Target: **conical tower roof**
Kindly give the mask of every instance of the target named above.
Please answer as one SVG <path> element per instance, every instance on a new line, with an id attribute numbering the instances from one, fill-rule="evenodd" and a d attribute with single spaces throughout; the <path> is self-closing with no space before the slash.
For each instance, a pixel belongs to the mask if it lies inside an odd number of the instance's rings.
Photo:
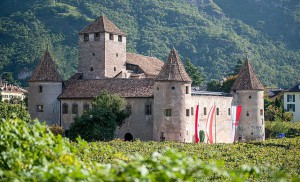
<path id="1" fill-rule="evenodd" d="M 49 49 L 47 49 L 42 57 L 40 61 L 36 67 L 29 81 L 31 82 L 38 81 L 45 81 L 56 82 L 60 82 L 62 81 L 61 77 L 53 60 L 48 50 Z"/>
<path id="2" fill-rule="evenodd" d="M 125 36 L 125 33 L 122 31 L 112 22 L 105 16 L 101 16 L 93 22 L 81 31 L 79 34 L 85 34 L 101 32 L 100 33 L 106 32 Z"/>
<path id="3" fill-rule="evenodd" d="M 236 90 L 263 90 L 264 88 L 260 81 L 257 77 L 248 59 L 246 59 L 242 66 L 238 75 L 233 85 L 231 90 L 233 91 Z"/>
<path id="4" fill-rule="evenodd" d="M 181 60 L 180 59 L 178 54 L 176 50 L 174 49 L 172 49 L 170 53 L 167 61 L 162 68 L 159 74 L 156 78 L 157 81 L 174 81 L 191 82 L 191 80 L 187 73 L 186 72 Z"/>

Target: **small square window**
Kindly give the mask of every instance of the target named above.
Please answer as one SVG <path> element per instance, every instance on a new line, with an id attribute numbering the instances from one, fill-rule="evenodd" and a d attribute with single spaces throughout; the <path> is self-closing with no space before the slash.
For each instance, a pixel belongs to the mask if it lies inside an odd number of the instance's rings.
<path id="1" fill-rule="evenodd" d="M 84 41 L 89 41 L 89 36 L 90 35 L 86 34 L 84 36 Z"/>
<path id="2" fill-rule="evenodd" d="M 295 104 L 287 104 L 287 111 L 295 112 Z"/>
<path id="3" fill-rule="evenodd" d="M 100 39 L 100 33 L 95 33 L 94 35 L 94 39 L 95 41 L 99 41 Z"/>
<path id="4" fill-rule="evenodd" d="M 39 88 L 39 93 L 42 93 L 43 89 L 43 86 L 40 85 Z"/>
<path id="5" fill-rule="evenodd" d="M 289 95 L 288 93 L 287 98 L 287 102 L 295 102 L 295 95 Z"/>
<path id="6" fill-rule="evenodd" d="M 122 36 L 120 34 L 118 37 L 118 41 L 121 42 L 122 42 Z"/>
<path id="7" fill-rule="evenodd" d="M 109 38 L 110 40 L 114 40 L 114 35 L 113 34 L 109 34 Z"/>
<path id="8" fill-rule="evenodd" d="M 151 104 L 147 104 L 146 106 L 145 104 L 145 115 L 152 115 L 152 105 Z"/>
<path id="9" fill-rule="evenodd" d="M 165 112 L 165 116 L 168 117 L 172 116 L 172 110 L 170 109 L 166 109 Z"/>
<path id="10" fill-rule="evenodd" d="M 44 105 L 37 105 L 37 112 L 43 112 L 44 111 L 43 106 Z"/>
<path id="11" fill-rule="evenodd" d="M 263 109 L 260 109 L 260 115 L 263 116 Z"/>
<path id="12" fill-rule="evenodd" d="M 190 113 L 189 109 L 186 109 L 186 116 L 189 116 L 190 114 Z"/>
<path id="13" fill-rule="evenodd" d="M 172 87 L 172 90 L 175 90 L 175 87 Z"/>

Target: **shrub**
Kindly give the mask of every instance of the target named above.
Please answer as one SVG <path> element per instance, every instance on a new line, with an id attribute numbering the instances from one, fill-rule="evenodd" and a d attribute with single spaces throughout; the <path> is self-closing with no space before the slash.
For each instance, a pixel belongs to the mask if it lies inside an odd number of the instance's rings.
<path id="1" fill-rule="evenodd" d="M 53 125 L 49 128 L 51 132 L 55 135 L 63 135 L 64 133 L 64 131 L 62 127 L 56 124 Z"/>

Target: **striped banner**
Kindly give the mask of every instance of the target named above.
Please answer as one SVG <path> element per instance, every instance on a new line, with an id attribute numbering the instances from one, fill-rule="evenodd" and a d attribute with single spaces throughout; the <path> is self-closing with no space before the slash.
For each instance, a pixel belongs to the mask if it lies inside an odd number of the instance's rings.
<path id="1" fill-rule="evenodd" d="M 231 139 L 231 143 L 234 143 L 235 142 L 236 128 L 238 126 L 239 122 L 242 109 L 242 106 L 232 106 L 231 109 L 231 114 L 232 126 Z"/>
<path id="2" fill-rule="evenodd" d="M 206 133 L 208 140 L 208 141 L 211 145 L 213 142 L 213 134 L 212 129 L 213 123 L 215 116 L 216 105 L 214 105 L 210 110 L 210 112 L 209 112 L 206 124 Z"/>

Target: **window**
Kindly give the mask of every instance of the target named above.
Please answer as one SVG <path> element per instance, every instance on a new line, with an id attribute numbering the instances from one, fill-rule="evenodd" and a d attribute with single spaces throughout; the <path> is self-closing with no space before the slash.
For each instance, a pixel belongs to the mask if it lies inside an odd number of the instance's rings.
<path id="1" fill-rule="evenodd" d="M 159 90 L 159 87 L 157 87 L 156 90 Z"/>
<path id="2" fill-rule="evenodd" d="M 295 95 L 289 95 L 288 93 L 287 98 L 287 102 L 295 102 Z"/>
<path id="3" fill-rule="evenodd" d="M 298 85 L 298 89 L 300 90 L 300 85 Z"/>
<path id="4" fill-rule="evenodd" d="M 186 94 L 189 94 L 189 86 L 186 86 Z"/>
<path id="5" fill-rule="evenodd" d="M 89 110 L 90 108 L 89 104 L 86 103 L 86 105 L 85 103 L 83 107 L 84 111 L 86 110 Z"/>
<path id="6" fill-rule="evenodd" d="M 78 104 L 74 103 L 72 106 L 72 114 L 78 114 Z"/>
<path id="7" fill-rule="evenodd" d="M 172 90 L 175 90 L 175 87 L 172 87 Z"/>
<path id="8" fill-rule="evenodd" d="M 148 115 L 152 115 L 152 105 L 151 104 L 147 104 L 146 106 L 145 104 L 145 114 Z"/>
<path id="9" fill-rule="evenodd" d="M 90 71 L 93 71 L 93 67 L 90 67 Z"/>
<path id="10" fill-rule="evenodd" d="M 191 115 L 194 115 L 194 109 L 195 108 L 191 107 Z"/>
<path id="11" fill-rule="evenodd" d="M 118 41 L 121 42 L 122 42 L 122 36 L 120 34 L 118 37 Z"/>
<path id="12" fill-rule="evenodd" d="M 131 105 L 127 105 L 126 107 L 126 111 L 130 116 L 131 114 Z"/>
<path id="13" fill-rule="evenodd" d="M 84 41 L 89 41 L 89 36 L 90 35 L 86 34 L 84 36 Z"/>
<path id="14" fill-rule="evenodd" d="M 109 38 L 110 40 L 114 40 L 114 35 L 113 34 L 109 34 Z"/>
<path id="15" fill-rule="evenodd" d="M 186 116 L 189 116 L 190 114 L 189 109 L 186 109 Z"/>
<path id="16" fill-rule="evenodd" d="M 43 90 L 43 88 L 40 84 L 39 89 L 40 94 Z"/>
<path id="17" fill-rule="evenodd" d="M 219 108 L 216 108 L 216 114 L 219 115 Z"/>
<path id="18" fill-rule="evenodd" d="M 116 67 L 114 67 L 114 71 L 116 71 Z"/>
<path id="19" fill-rule="evenodd" d="M 94 35 L 94 39 L 95 41 L 99 41 L 100 39 L 100 33 L 95 33 Z"/>
<path id="20" fill-rule="evenodd" d="M 116 57 L 118 57 L 118 53 L 116 53 Z"/>
<path id="21" fill-rule="evenodd" d="M 170 109 L 166 109 L 165 112 L 165 116 L 168 117 L 172 116 L 172 110 Z"/>
<path id="22" fill-rule="evenodd" d="M 249 95 L 249 99 L 253 98 L 251 97 L 253 96 Z"/>
<path id="23" fill-rule="evenodd" d="M 204 112 L 203 110 L 205 116 L 206 114 L 207 116 L 207 110 L 205 106 L 204 108 Z"/>
<path id="24" fill-rule="evenodd" d="M 43 106 L 44 105 L 37 105 L 37 112 L 43 112 L 44 111 Z"/>
<path id="25" fill-rule="evenodd" d="M 295 104 L 287 104 L 287 111 L 295 112 Z"/>
<path id="26" fill-rule="evenodd" d="M 66 103 L 65 102 L 62 106 L 62 113 L 64 114 L 68 114 L 68 104 Z"/>
<path id="27" fill-rule="evenodd" d="M 263 116 L 263 109 L 260 109 L 260 115 Z"/>
<path id="28" fill-rule="evenodd" d="M 231 115 L 231 108 L 228 108 L 228 115 Z"/>
<path id="29" fill-rule="evenodd" d="M 93 56 L 95 56 L 95 53 L 92 53 Z"/>
<path id="30" fill-rule="evenodd" d="M 249 112 L 247 110 L 246 116 L 249 116 Z"/>

